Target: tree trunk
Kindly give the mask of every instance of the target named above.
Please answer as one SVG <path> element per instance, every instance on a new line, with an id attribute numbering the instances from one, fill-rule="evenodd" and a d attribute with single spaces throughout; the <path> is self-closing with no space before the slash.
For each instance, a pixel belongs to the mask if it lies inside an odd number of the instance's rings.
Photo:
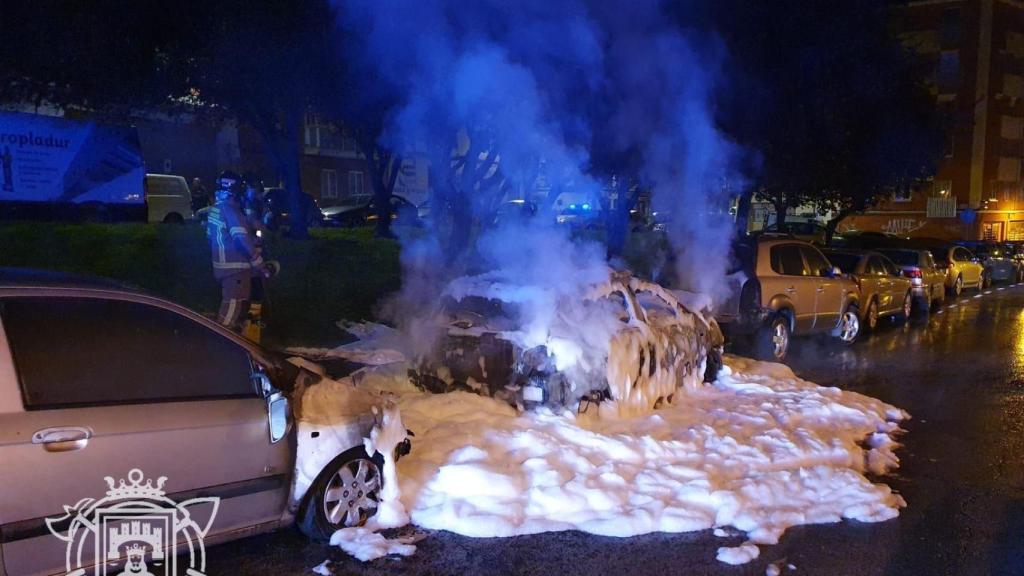
<path id="1" fill-rule="evenodd" d="M 287 114 L 283 121 L 283 125 L 278 125 L 274 112 L 251 107 L 246 110 L 250 122 L 260 135 L 266 152 L 274 166 L 282 185 L 287 192 L 289 219 L 289 236 L 296 238 L 308 238 L 307 222 L 309 217 L 306 213 L 306 203 L 302 201 L 301 170 L 301 161 L 302 151 L 299 138 L 299 127 L 302 114 Z"/>
<path id="2" fill-rule="evenodd" d="M 775 212 L 776 218 L 775 222 L 776 230 L 783 233 L 783 226 L 786 222 L 787 208 L 787 204 L 785 196 L 780 192 L 772 197 L 772 202 Z"/>
<path id="3" fill-rule="evenodd" d="M 825 229 L 825 245 L 830 246 L 839 223 L 848 216 L 852 214 L 853 210 L 841 210 L 831 219 L 826 222 Z"/>
<path id="4" fill-rule="evenodd" d="M 284 160 L 284 185 L 287 192 L 290 216 L 288 234 L 291 238 L 302 239 L 308 238 L 308 224 L 310 217 L 316 217 L 306 212 L 311 206 L 305 201 L 301 178 L 301 162 L 303 150 L 300 141 L 299 128 L 301 124 L 302 115 L 298 113 L 288 113 L 285 118 L 281 136 Z"/>
<path id="5" fill-rule="evenodd" d="M 391 153 L 380 147 L 374 142 L 359 138 L 360 148 L 365 158 L 373 193 L 374 215 L 376 219 L 374 235 L 380 238 L 395 238 L 391 229 L 392 219 L 391 188 L 389 188 L 385 180 L 387 167 L 391 159 Z"/>
<path id="6" fill-rule="evenodd" d="M 610 210 L 606 219 L 606 249 L 608 259 L 622 256 L 627 242 L 630 224 L 629 220 L 630 212 L 636 204 L 638 194 L 632 196 L 627 189 L 620 197 L 620 200 L 614 210 Z"/>
<path id="7" fill-rule="evenodd" d="M 471 195 L 474 187 L 479 155 L 481 151 L 477 138 L 470 134 L 470 143 L 467 149 L 462 166 L 462 172 L 457 179 L 453 173 L 452 181 L 459 183 L 453 187 L 451 203 L 448 207 L 450 214 L 450 230 L 447 252 L 449 263 L 453 263 L 462 257 L 469 247 L 472 234 L 473 221 L 472 200 Z"/>
<path id="8" fill-rule="evenodd" d="M 749 220 L 750 210 L 754 193 L 754 189 L 750 189 L 743 192 L 738 199 L 735 226 L 738 235 L 745 235 L 749 229 Z"/>

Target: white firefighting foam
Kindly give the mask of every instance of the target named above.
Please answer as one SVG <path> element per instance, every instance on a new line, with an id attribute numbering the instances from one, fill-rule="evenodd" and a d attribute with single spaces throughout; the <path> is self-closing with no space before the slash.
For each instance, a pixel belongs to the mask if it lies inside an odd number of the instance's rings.
<path id="1" fill-rule="evenodd" d="M 716 384 L 677 391 L 674 402 L 643 416 L 609 418 L 604 415 L 539 412 L 520 414 L 504 403 L 469 393 L 424 394 L 408 383 L 401 365 L 366 370 L 340 382 L 368 391 L 396 393 L 404 422 L 416 435 L 412 453 L 397 463 L 402 502 L 416 525 L 477 537 L 509 536 L 573 529 L 601 535 L 629 536 L 653 532 L 681 532 L 731 527 L 746 534 L 749 541 L 739 548 L 720 548 L 718 559 L 734 564 L 757 558 L 757 545 L 775 544 L 789 526 L 853 519 L 870 523 L 896 517 L 905 500 L 885 485 L 868 480 L 866 473 L 883 474 L 899 466 L 894 438 L 908 413 L 869 397 L 800 380 L 785 366 L 730 357 Z"/>

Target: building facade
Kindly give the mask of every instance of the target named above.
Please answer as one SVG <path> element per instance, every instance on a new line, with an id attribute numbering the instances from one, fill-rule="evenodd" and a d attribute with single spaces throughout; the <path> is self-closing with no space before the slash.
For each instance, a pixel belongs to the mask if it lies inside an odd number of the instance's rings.
<path id="1" fill-rule="evenodd" d="M 961 239 L 1024 240 L 1024 186 L 1022 182 L 1022 161 L 1024 157 L 1024 2 L 1017 0 L 922 0 L 909 3 L 893 11 L 893 26 L 902 41 L 931 66 L 930 85 L 949 126 L 945 155 L 932 182 L 897 191 L 874 210 L 846 219 L 840 226 L 840 231 L 853 229 L 888 232 L 901 235 Z"/>

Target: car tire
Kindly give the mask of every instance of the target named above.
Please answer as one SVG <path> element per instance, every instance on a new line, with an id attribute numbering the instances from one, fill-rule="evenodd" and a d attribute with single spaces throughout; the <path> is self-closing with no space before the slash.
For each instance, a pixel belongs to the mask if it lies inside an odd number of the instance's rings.
<path id="1" fill-rule="evenodd" d="M 839 324 L 834 330 L 833 335 L 843 344 L 850 345 L 856 342 L 862 331 L 859 313 L 859 309 L 856 304 L 850 304 L 843 313 L 840 318 Z"/>
<path id="2" fill-rule="evenodd" d="M 981 291 L 987 289 L 991 286 L 992 282 L 991 275 L 988 273 L 983 273 L 979 285 L 978 290 Z"/>
<path id="3" fill-rule="evenodd" d="M 787 315 L 782 312 L 773 316 L 757 333 L 755 343 L 755 352 L 758 359 L 777 362 L 782 362 L 787 356 L 792 334 L 790 321 Z"/>
<path id="4" fill-rule="evenodd" d="M 168 213 L 164 218 L 162 222 L 166 224 L 184 224 L 184 218 L 180 214 L 176 213 Z"/>
<path id="5" fill-rule="evenodd" d="M 383 456 L 377 453 L 371 458 L 362 446 L 351 449 L 339 455 L 324 468 L 310 487 L 300 511 L 297 525 L 307 537 L 317 541 L 327 541 L 337 529 L 360 526 L 376 513 L 383 481 Z M 343 481 L 351 481 L 354 486 L 342 486 Z M 346 496 L 345 487 L 351 490 Z"/>
<path id="6" fill-rule="evenodd" d="M 917 308 L 914 304 L 914 298 L 911 292 L 909 290 L 905 296 L 901 314 L 898 319 L 899 322 L 904 323 L 909 322 L 913 317 L 915 308 Z"/>
<path id="7" fill-rule="evenodd" d="M 963 281 L 962 276 L 958 276 L 955 281 L 953 286 L 951 290 L 952 295 L 956 298 L 960 297 L 963 291 Z"/>
<path id="8" fill-rule="evenodd" d="M 863 330 L 867 332 L 872 332 L 877 329 L 879 317 L 877 299 L 872 299 L 867 308 L 864 318 Z"/>

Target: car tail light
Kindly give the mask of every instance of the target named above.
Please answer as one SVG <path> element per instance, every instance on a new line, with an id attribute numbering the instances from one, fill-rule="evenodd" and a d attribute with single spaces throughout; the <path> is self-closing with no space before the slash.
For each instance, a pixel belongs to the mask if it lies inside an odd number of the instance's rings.
<path id="1" fill-rule="evenodd" d="M 907 268 L 902 270 L 904 276 L 911 278 L 917 278 L 919 279 L 923 277 L 922 271 L 918 268 Z"/>
<path id="2" fill-rule="evenodd" d="M 916 286 L 920 286 L 923 281 L 923 276 L 922 272 L 919 268 L 914 267 L 902 269 L 902 275 L 910 279 L 911 279 L 912 285 Z"/>

